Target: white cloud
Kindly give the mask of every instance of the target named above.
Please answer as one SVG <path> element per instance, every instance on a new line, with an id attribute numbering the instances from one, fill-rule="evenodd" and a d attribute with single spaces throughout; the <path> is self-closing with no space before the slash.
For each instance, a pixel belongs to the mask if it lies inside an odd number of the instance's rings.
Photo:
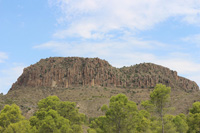
<path id="1" fill-rule="evenodd" d="M 200 73 L 199 67 L 200 69 L 200 64 L 198 63 L 196 63 L 186 59 L 174 58 L 170 58 L 165 60 L 159 60 L 154 62 L 170 68 L 177 71 L 183 75 L 188 75 L 194 73 Z"/>
<path id="2" fill-rule="evenodd" d="M 177 58 L 178 59 L 169 59 L 165 61 L 161 60 L 160 59 L 160 64 L 178 72 L 178 75 L 181 76 L 185 77 L 191 80 L 196 82 L 199 86 L 200 84 L 200 74 L 199 76 L 200 70 L 200 63 L 194 62 L 190 60 L 185 59 L 181 59 Z"/>
<path id="3" fill-rule="evenodd" d="M 200 76 L 198 76 L 200 66 L 199 62 L 194 61 L 192 55 L 182 52 L 185 50 L 183 46 L 165 44 L 157 41 L 147 40 L 144 41 L 143 38 L 135 38 L 138 31 L 153 29 L 152 28 L 157 24 L 171 19 L 185 23 L 192 24 L 200 26 L 200 0 L 124 0 L 53 0 L 49 0 L 49 4 L 52 6 L 57 6 L 59 10 L 58 25 L 60 24 L 61 28 L 54 33 L 53 37 L 63 40 L 61 41 L 51 41 L 43 44 L 39 44 L 33 48 L 38 49 L 48 49 L 60 55 L 65 56 L 97 57 L 108 60 L 113 66 L 119 67 L 132 65 L 144 62 L 149 62 L 156 63 L 177 71 L 180 75 L 188 77 L 190 76 L 200 84 Z M 200 34 L 182 39 L 186 41 L 198 44 L 200 41 Z M 65 38 L 67 41 L 63 42 Z M 174 52 L 176 51 L 183 51 L 181 52 Z"/>
<path id="4" fill-rule="evenodd" d="M 98 38 L 102 38 L 103 36 L 102 37 L 101 33 L 92 33 L 92 32 L 97 30 L 97 29 L 96 25 L 91 23 L 92 24 L 88 23 L 80 23 L 82 24 L 78 23 L 80 24 L 73 25 L 69 28 L 66 30 L 61 30 L 56 32 L 53 36 L 57 38 L 61 38 L 62 39 L 66 37 L 78 37 L 80 36 L 87 39 L 94 38 L 94 39 Z"/>
<path id="5" fill-rule="evenodd" d="M 24 67 L 23 65 L 19 65 L 19 66 L 14 65 L 13 67 L 1 70 L 0 73 L 0 93 L 2 93 L 6 94 L 11 87 L 12 84 L 16 82 L 18 77 L 22 74 Z"/>
<path id="6" fill-rule="evenodd" d="M 110 40 L 106 41 L 94 42 L 83 41 L 71 42 L 60 42 L 52 41 L 37 45 L 32 48 L 39 49 L 48 49 L 52 50 L 52 51 L 65 56 L 82 56 L 101 57 L 108 57 L 112 54 L 115 55 L 120 56 L 120 54 L 129 53 L 134 52 L 138 50 L 155 50 L 161 48 L 165 48 L 166 50 L 168 46 L 165 44 L 155 41 L 145 41 L 141 39 L 126 37 L 121 37 L 121 39 L 116 41 L 112 41 Z"/>
<path id="7" fill-rule="evenodd" d="M 4 62 L 5 59 L 8 59 L 8 55 L 6 53 L 2 52 L 0 52 L 0 63 Z"/>
<path id="8" fill-rule="evenodd" d="M 196 82 L 199 86 L 200 84 L 200 74 L 199 76 L 200 70 L 200 63 L 199 63 L 192 61 L 186 57 L 184 58 L 174 57 L 170 57 L 167 59 L 156 59 L 154 62 L 154 63 L 159 64 L 166 67 L 170 68 L 170 69 L 178 72 L 178 75 L 189 79 Z"/>
<path id="9" fill-rule="evenodd" d="M 58 30 L 53 36 L 60 38 L 65 38 L 69 36 L 77 36 L 88 39 L 89 38 L 96 38 L 103 37 L 110 32 L 114 30 L 119 30 L 125 32 L 127 29 L 132 31 L 139 30 L 144 30 L 152 28 L 156 24 L 164 21 L 170 18 L 175 17 L 179 21 L 188 22 L 186 23 L 200 25 L 200 0 L 139 0 L 80 0 L 56 0 L 58 1 L 49 0 L 50 5 L 57 5 L 57 6 L 63 14 L 58 20 L 59 23 L 64 23 L 67 25 L 66 29 Z"/>

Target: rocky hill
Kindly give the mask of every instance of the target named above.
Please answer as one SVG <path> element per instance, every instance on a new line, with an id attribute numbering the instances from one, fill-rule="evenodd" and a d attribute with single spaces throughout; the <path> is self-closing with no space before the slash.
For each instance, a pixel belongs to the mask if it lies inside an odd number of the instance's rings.
<path id="1" fill-rule="evenodd" d="M 14 102 L 19 105 L 26 117 L 31 116 L 37 108 L 36 103 L 41 99 L 51 95 L 57 95 L 62 100 L 67 100 L 76 102 L 80 112 L 85 113 L 89 117 L 94 117 L 102 115 L 102 113 L 100 109 L 103 104 L 108 104 L 110 97 L 119 93 L 123 93 L 127 95 L 129 99 L 135 101 L 139 106 L 142 100 L 147 100 L 151 91 L 157 83 L 161 83 L 171 87 L 172 91 L 171 95 L 172 105 L 178 109 L 171 114 L 186 113 L 194 101 L 200 101 L 200 93 L 199 88 L 196 83 L 185 78 L 178 76 L 176 72 L 162 66 L 150 63 L 144 63 L 128 67 L 116 68 L 110 65 L 107 61 L 96 58 L 89 58 L 69 57 L 65 58 L 61 57 L 42 59 L 39 62 L 24 69 L 23 74 L 18 78 L 17 82 L 13 84 L 7 95 L 0 98 L 0 108 L 5 104 L 10 104 Z"/>
<path id="2" fill-rule="evenodd" d="M 39 62 L 27 68 L 25 68 L 23 73 L 18 79 L 16 83 L 14 83 L 10 91 L 14 90 L 21 87 L 21 86 L 26 87 L 57 87 L 66 88 L 73 87 L 96 86 L 112 87 L 125 88 L 153 88 L 157 83 L 161 83 L 169 86 L 174 89 L 181 89 L 187 91 L 198 91 L 199 89 L 196 83 L 185 78 L 178 76 L 176 72 L 164 67 L 157 65 L 149 63 L 145 63 L 129 67 L 117 68 L 111 66 L 107 61 L 96 58 L 83 58 L 73 57 L 63 58 L 60 57 L 56 58 L 49 58 L 40 60 Z"/>

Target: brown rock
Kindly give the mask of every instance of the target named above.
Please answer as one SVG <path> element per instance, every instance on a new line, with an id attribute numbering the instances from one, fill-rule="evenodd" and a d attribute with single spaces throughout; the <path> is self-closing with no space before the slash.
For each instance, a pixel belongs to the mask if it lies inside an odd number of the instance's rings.
<path id="1" fill-rule="evenodd" d="M 20 86 L 27 87 L 38 87 L 42 86 L 47 87 L 57 87 L 66 88 L 76 86 L 105 86 L 129 88 L 153 88 L 156 84 L 161 83 L 166 85 L 172 87 L 172 89 L 179 89 L 187 91 L 195 91 L 200 90 L 196 83 L 185 78 L 178 76 L 176 72 L 164 67 L 150 63 L 143 63 L 138 65 L 127 67 L 119 68 L 112 67 L 107 61 L 96 58 L 89 58 L 69 57 L 65 58 L 59 57 L 55 57 L 57 58 L 52 58 L 42 59 L 37 63 L 26 68 L 24 70 L 23 74 L 18 78 L 17 82 L 13 84 L 12 88 L 9 90 L 11 91 L 15 89 L 20 88 Z"/>

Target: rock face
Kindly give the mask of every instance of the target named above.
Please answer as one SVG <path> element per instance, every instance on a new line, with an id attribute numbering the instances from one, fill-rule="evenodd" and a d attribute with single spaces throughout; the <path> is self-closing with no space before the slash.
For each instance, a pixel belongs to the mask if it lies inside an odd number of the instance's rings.
<path id="1" fill-rule="evenodd" d="M 39 62 L 24 69 L 23 73 L 18 79 L 16 83 L 14 83 L 10 91 L 22 87 L 20 86 L 27 87 L 38 87 L 42 86 L 49 87 L 59 87 L 66 88 L 80 86 L 104 86 L 126 88 L 153 88 L 157 83 L 161 83 L 166 85 L 172 87 L 172 89 L 181 89 L 187 91 L 199 91 L 199 88 L 196 83 L 185 78 L 178 76 L 176 72 L 164 67 L 150 63 L 145 63 L 129 67 L 117 68 L 111 66 L 107 61 L 96 58 L 89 58 L 69 57 L 65 58 L 61 57 L 56 57 L 54 58 L 49 58 L 40 60 Z"/>
<path id="2" fill-rule="evenodd" d="M 126 86 L 128 86 L 138 88 L 154 88 L 156 84 L 161 83 L 171 87 L 173 89 L 179 89 L 187 91 L 198 91 L 199 89 L 198 85 L 193 81 L 191 81 L 185 78 L 178 76 L 176 71 L 173 71 L 165 67 L 159 66 L 161 65 L 157 65 L 150 63 L 144 63 L 130 67 L 124 67 L 120 69 L 126 77 Z"/>

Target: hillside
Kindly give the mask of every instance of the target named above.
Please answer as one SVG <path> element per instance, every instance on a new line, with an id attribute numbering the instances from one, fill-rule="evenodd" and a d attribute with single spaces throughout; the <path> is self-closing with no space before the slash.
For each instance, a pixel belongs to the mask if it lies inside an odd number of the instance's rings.
<path id="1" fill-rule="evenodd" d="M 161 83 L 166 85 L 172 87 L 172 89 L 181 89 L 187 91 L 195 91 L 200 90 L 196 83 L 185 78 L 178 76 L 176 72 L 164 67 L 157 65 L 149 63 L 145 63 L 129 67 L 125 67 L 118 69 L 110 65 L 107 61 L 96 58 L 85 58 L 71 57 L 69 58 L 53 58 L 43 59 L 34 65 L 24 69 L 23 73 L 12 87 L 10 91 L 14 90 L 19 87 L 57 87 L 66 88 L 73 87 L 96 86 L 124 88 L 153 88 L 157 83 Z"/>
<path id="2" fill-rule="evenodd" d="M 200 101 L 200 95 L 199 88 L 196 83 L 185 78 L 178 76 L 176 72 L 165 67 L 150 63 L 144 63 L 128 67 L 116 68 L 110 65 L 107 61 L 96 58 L 89 58 L 69 57 L 65 58 L 61 57 L 52 58 L 42 59 L 39 62 L 24 69 L 23 73 L 13 85 L 7 95 L 3 96 L 3 103 L 9 103 L 16 102 L 22 109 L 24 114 L 28 117 L 36 110 L 36 103 L 41 99 L 51 95 L 56 95 L 62 99 L 76 102 L 79 109 L 80 107 L 80 111 L 91 117 L 93 117 L 101 115 L 100 107 L 104 104 L 108 104 L 110 97 L 119 93 L 123 93 L 127 95 L 129 99 L 135 101 L 139 105 L 141 101 L 149 98 L 149 94 L 157 83 L 161 83 L 171 87 L 172 89 L 172 105 L 178 109 L 172 114 L 176 114 L 182 112 L 187 113 L 189 106 L 191 106 L 194 101 Z"/>

